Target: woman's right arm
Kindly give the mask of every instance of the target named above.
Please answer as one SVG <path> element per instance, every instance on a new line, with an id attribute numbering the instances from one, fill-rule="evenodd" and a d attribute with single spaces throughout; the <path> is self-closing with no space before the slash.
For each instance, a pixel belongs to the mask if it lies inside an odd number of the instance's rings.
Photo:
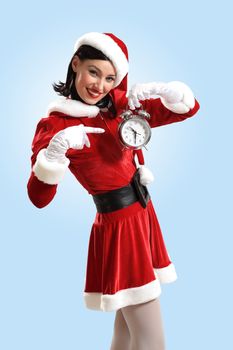
<path id="1" fill-rule="evenodd" d="M 61 182 L 70 163 L 70 161 L 66 156 L 67 150 L 71 148 L 73 149 L 80 150 L 85 146 L 90 148 L 90 143 L 87 133 L 102 133 L 106 130 L 100 128 L 84 126 L 80 121 L 75 121 L 76 125 L 66 127 L 63 118 L 48 117 L 41 120 L 37 127 L 35 135 L 33 140 L 32 147 L 33 154 L 31 159 L 32 161 L 32 172 L 28 184 L 28 194 L 33 204 L 39 208 L 41 208 L 49 204 L 55 195 L 58 183 Z"/>
<path id="2" fill-rule="evenodd" d="M 31 174 L 27 184 L 27 190 L 29 198 L 34 205 L 39 208 L 43 208 L 51 202 L 55 195 L 57 190 L 57 183 L 51 184 L 46 183 L 46 180 L 38 179 L 33 169 L 37 160 L 38 153 L 43 149 L 47 148 L 48 145 L 53 136 L 60 130 L 64 128 L 64 122 L 62 118 L 50 117 L 46 118 L 42 118 L 38 124 L 35 133 L 32 143 L 31 169 Z"/>

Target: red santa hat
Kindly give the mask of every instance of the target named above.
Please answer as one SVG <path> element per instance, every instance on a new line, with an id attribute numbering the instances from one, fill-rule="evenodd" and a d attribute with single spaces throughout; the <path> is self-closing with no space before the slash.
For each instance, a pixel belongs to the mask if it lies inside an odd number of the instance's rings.
<path id="1" fill-rule="evenodd" d="M 91 32 L 85 34 L 79 38 L 76 42 L 74 46 L 74 53 L 83 45 L 89 45 L 99 50 L 108 57 L 114 66 L 116 70 L 116 78 L 114 83 L 114 87 L 118 86 L 122 82 L 123 78 L 127 75 L 129 67 L 128 62 L 128 51 L 126 46 L 123 41 L 111 33 L 105 33 Z"/>

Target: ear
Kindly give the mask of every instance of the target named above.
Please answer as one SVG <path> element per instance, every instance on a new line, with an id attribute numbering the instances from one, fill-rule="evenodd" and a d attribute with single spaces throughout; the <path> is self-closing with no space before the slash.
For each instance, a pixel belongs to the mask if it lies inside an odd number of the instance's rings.
<path id="1" fill-rule="evenodd" d="M 77 72 L 79 66 L 81 61 L 80 60 L 78 56 L 76 54 L 72 60 L 72 68 L 75 73 Z"/>

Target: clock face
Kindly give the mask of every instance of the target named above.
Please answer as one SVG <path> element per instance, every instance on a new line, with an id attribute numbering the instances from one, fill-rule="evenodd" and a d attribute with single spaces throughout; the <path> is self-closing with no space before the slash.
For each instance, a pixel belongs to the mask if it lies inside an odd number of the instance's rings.
<path id="1" fill-rule="evenodd" d="M 138 149 L 147 144 L 151 136 L 151 130 L 149 125 L 147 121 L 146 120 L 136 116 L 129 119 L 123 121 L 120 127 L 120 136 L 123 143 L 127 146 L 131 148 Z"/>

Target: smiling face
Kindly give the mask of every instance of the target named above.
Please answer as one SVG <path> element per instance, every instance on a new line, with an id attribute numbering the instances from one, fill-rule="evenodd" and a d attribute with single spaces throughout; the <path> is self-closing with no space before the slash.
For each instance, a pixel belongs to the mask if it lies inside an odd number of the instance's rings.
<path id="1" fill-rule="evenodd" d="M 101 60 L 97 59 L 86 59 L 81 61 L 78 56 L 74 56 L 72 63 L 72 70 L 76 73 L 75 84 L 76 89 L 78 94 L 81 98 L 84 101 L 88 104 L 95 104 L 108 94 L 113 87 L 116 76 L 116 72 L 114 67 L 110 61 Z"/>

